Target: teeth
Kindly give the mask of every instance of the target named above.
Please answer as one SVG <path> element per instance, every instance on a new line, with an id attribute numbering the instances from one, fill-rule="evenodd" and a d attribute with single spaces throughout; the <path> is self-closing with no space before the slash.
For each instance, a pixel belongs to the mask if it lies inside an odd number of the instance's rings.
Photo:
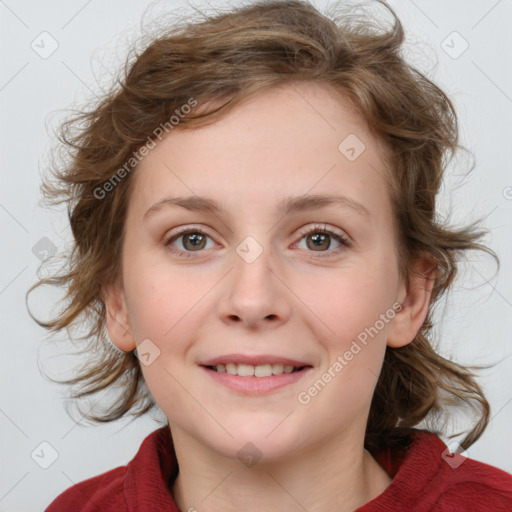
<path id="1" fill-rule="evenodd" d="M 226 373 L 232 375 L 236 375 L 244 377 L 252 376 L 261 377 L 268 377 L 274 375 L 288 374 L 294 371 L 295 367 L 291 365 L 275 364 L 252 365 L 228 363 L 226 365 L 222 364 L 218 364 L 215 368 L 218 373 Z"/>
<path id="2" fill-rule="evenodd" d="M 236 375 L 237 373 L 237 365 L 231 363 L 227 363 L 229 364 L 226 364 L 226 373 L 233 375 Z"/>
<path id="3" fill-rule="evenodd" d="M 255 367 L 251 365 L 243 364 L 239 364 L 237 368 L 237 371 L 238 375 L 243 377 L 254 376 L 255 372 Z"/>
<path id="4" fill-rule="evenodd" d="M 263 365 L 259 365 L 254 367 L 254 375 L 257 377 L 268 377 L 272 375 L 273 374 L 272 370 L 272 366 L 269 364 L 265 364 Z"/>
<path id="5" fill-rule="evenodd" d="M 272 367 L 272 373 L 275 375 L 279 375 L 283 373 L 284 365 L 282 364 L 273 364 Z"/>

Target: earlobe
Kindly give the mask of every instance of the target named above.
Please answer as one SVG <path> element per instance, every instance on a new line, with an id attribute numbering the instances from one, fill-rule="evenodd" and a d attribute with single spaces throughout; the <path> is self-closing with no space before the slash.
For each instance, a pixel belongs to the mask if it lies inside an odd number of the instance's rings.
<path id="1" fill-rule="evenodd" d="M 127 352 L 135 349 L 136 345 L 133 336 L 123 289 L 119 284 L 111 284 L 102 288 L 106 311 L 106 327 L 111 341 L 119 349 Z"/>
<path id="2" fill-rule="evenodd" d="M 437 273 L 436 267 L 431 260 L 422 259 L 415 267 L 410 276 L 409 285 L 403 291 L 404 296 L 401 302 L 402 308 L 398 311 L 393 320 L 388 334 L 387 345 L 395 348 L 402 347 L 412 342 L 421 328 L 428 314 L 433 287 Z"/>

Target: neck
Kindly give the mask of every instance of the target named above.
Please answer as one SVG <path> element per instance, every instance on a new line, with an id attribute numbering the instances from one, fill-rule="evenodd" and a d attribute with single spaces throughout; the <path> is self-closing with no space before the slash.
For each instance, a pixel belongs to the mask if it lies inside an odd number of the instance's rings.
<path id="1" fill-rule="evenodd" d="M 179 509 L 185 511 L 207 510 L 211 512 L 278 510 L 294 512 L 336 510 L 340 512 L 351 512 L 381 494 L 392 481 L 387 474 L 363 447 L 363 438 L 355 444 L 352 436 L 346 436 L 343 441 L 337 438 L 309 449 L 284 460 L 261 460 L 251 467 L 246 467 L 237 459 L 225 457 L 204 447 L 178 429 L 172 429 L 179 469 L 179 473 L 172 487 L 172 493 Z"/>

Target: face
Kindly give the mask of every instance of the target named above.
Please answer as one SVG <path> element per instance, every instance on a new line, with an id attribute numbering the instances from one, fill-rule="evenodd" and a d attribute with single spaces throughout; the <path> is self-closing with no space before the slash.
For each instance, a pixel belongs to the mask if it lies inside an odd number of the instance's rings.
<path id="1" fill-rule="evenodd" d="M 129 334 L 122 339 L 110 328 L 111 338 L 124 351 L 138 347 L 147 386 L 174 431 L 231 458 L 249 441 L 266 457 L 276 459 L 351 434 L 363 437 L 369 406 L 385 352 L 400 314 L 395 306 L 405 298 L 397 266 L 390 197 L 384 181 L 386 170 L 377 141 L 340 95 L 319 84 L 298 84 L 268 90 L 238 106 L 232 113 L 212 125 L 192 130 L 174 131 L 149 152 L 136 170 L 125 225 L 121 303 L 117 323 L 126 323 Z"/>

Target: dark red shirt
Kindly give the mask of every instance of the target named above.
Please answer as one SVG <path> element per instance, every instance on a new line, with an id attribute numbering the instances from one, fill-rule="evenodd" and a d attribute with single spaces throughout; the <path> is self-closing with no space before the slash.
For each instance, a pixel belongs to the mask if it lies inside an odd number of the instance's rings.
<path id="1" fill-rule="evenodd" d="M 512 512 L 512 475 L 499 469 L 457 454 L 451 457 L 447 456 L 446 446 L 438 436 L 431 432 L 415 430 L 408 450 L 398 453 L 387 452 L 377 455 L 377 460 L 393 479 L 385 491 L 354 512 L 419 512 Z M 45 512 L 179 512 L 169 489 L 179 472 L 169 427 L 165 426 L 153 432 L 143 441 L 136 456 L 125 466 L 119 467 L 70 487 L 51 503 Z"/>

